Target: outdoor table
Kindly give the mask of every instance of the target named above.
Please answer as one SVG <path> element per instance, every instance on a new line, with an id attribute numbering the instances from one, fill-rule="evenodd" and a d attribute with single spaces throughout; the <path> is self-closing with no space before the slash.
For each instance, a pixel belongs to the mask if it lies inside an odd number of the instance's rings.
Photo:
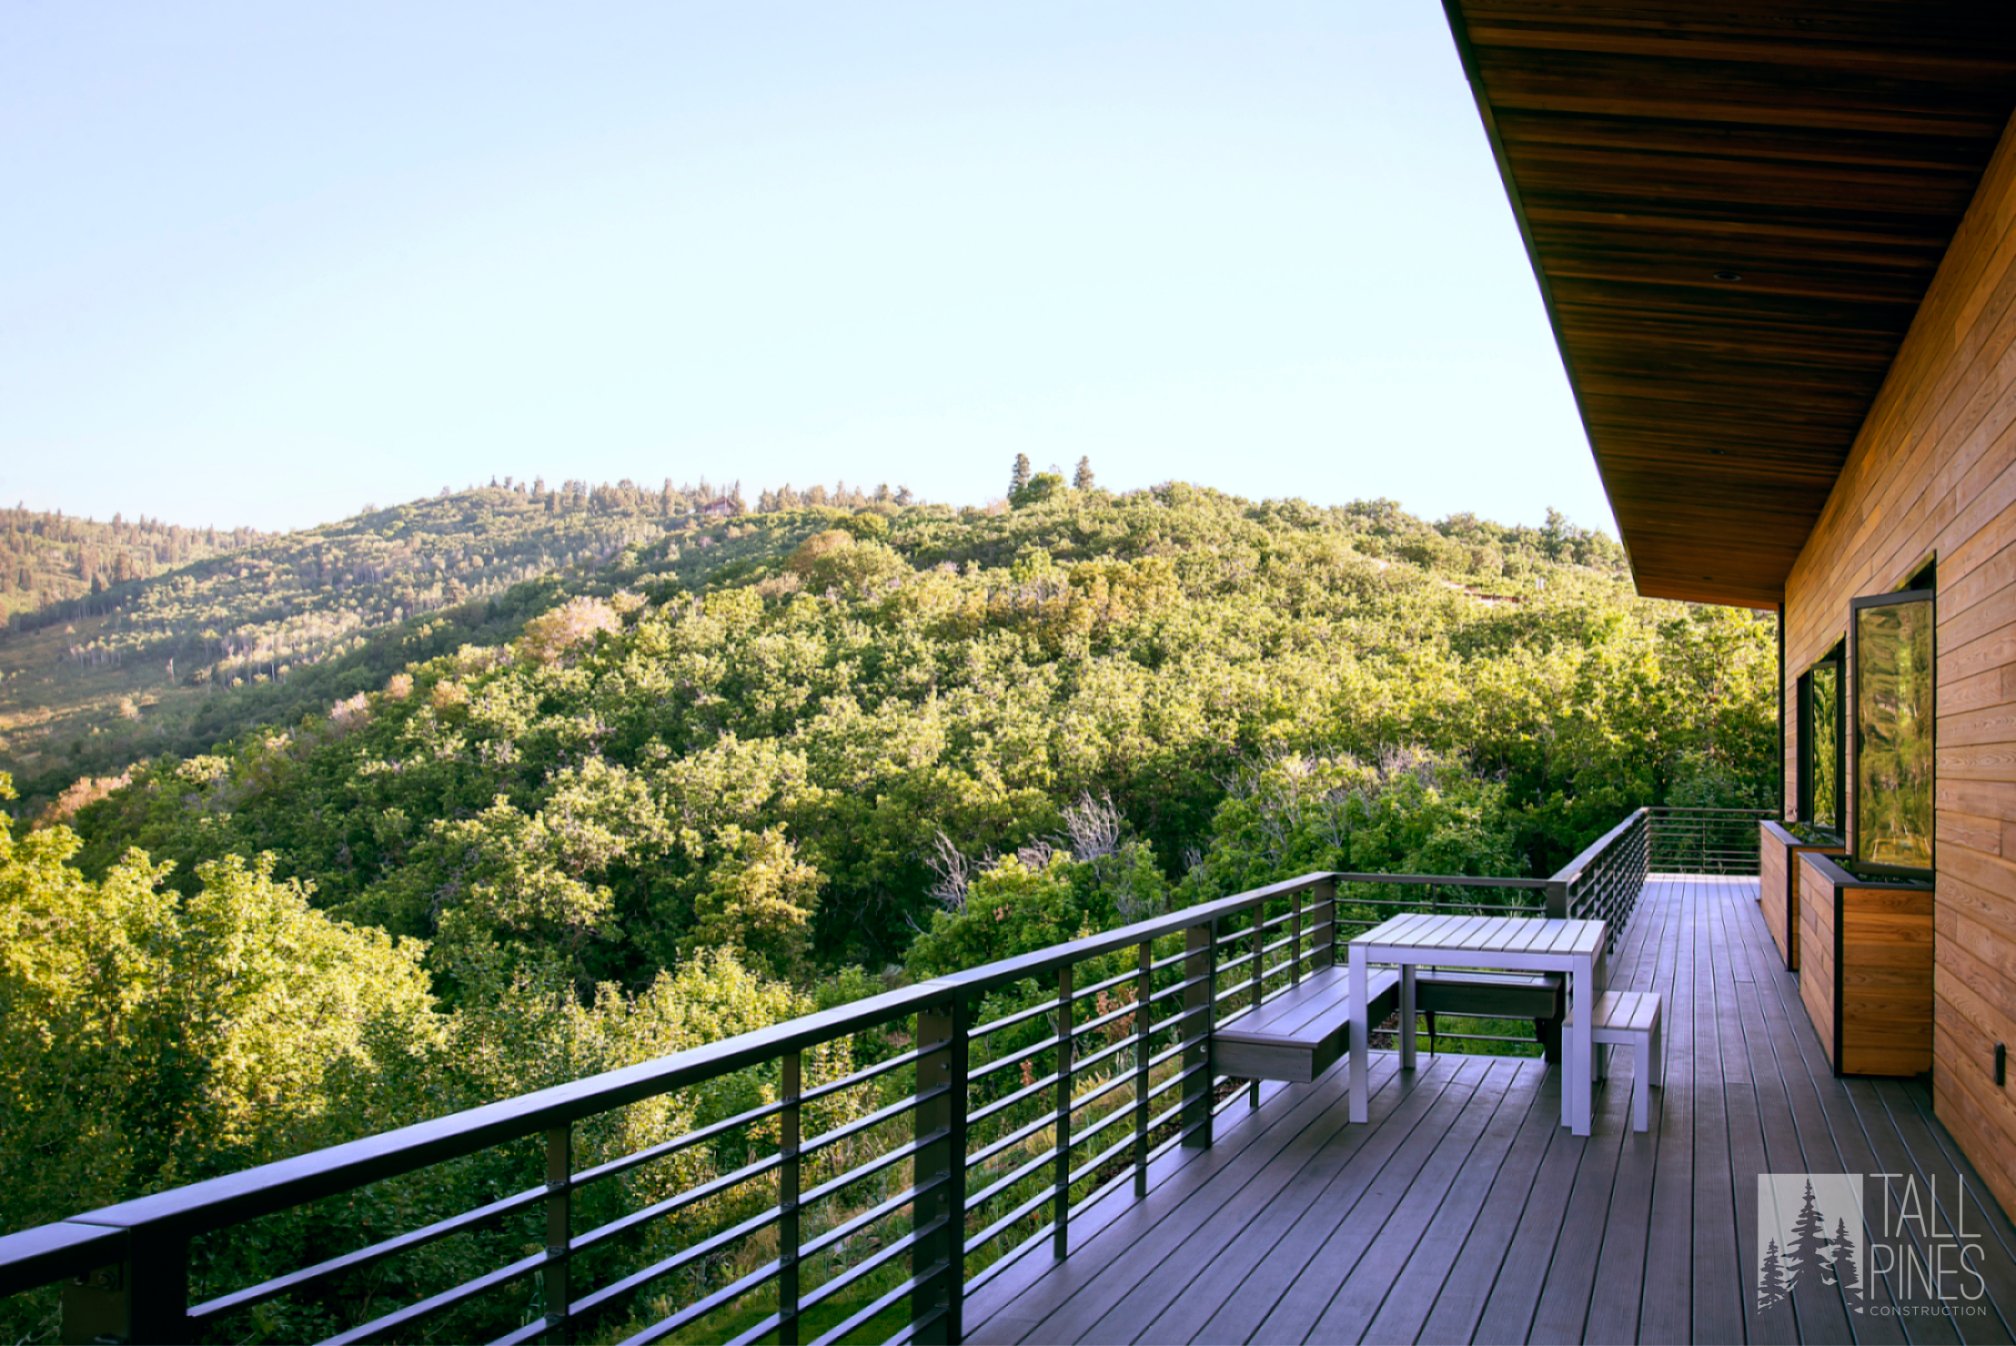
<path id="1" fill-rule="evenodd" d="M 1413 1067 L 1415 1051 L 1415 969 L 1418 965 L 1564 973 L 1570 1022 L 1563 1043 L 1562 1122 L 1580 1137 L 1590 1134 L 1593 1064 L 1592 1009 L 1597 993 L 1597 965 L 1608 932 L 1604 921 L 1522 917 L 1402 914 L 1349 941 L 1350 1082 L 1349 1119 L 1356 1124 L 1367 1121 L 1369 1068 L 1368 967 L 1373 962 L 1400 967 L 1400 1052 L 1402 1069 Z"/>

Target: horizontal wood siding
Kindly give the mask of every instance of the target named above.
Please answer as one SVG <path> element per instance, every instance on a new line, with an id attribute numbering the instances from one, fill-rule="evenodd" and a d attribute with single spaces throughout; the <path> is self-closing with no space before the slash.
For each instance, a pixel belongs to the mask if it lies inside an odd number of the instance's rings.
<path id="1" fill-rule="evenodd" d="M 1789 891 L 1792 878 L 1788 864 L 1790 852 L 1768 826 L 1761 826 L 1759 858 L 1760 901 L 1767 928 L 1786 967 L 1797 968 L 1796 924 L 1790 921 Z"/>
<path id="2" fill-rule="evenodd" d="M 2016 1209 L 2016 1091 L 1992 1082 L 1994 1045 L 2016 1042 L 2016 140 L 2007 129 L 1822 512 L 1786 583 L 1786 703 L 1794 703 L 1793 679 L 1840 638 L 1850 598 L 1895 589 L 1932 557 L 1938 561 L 1938 705 L 1934 1089 L 1936 1111 L 1990 1183 L 2005 1210 Z M 1787 726 L 1786 782 L 1796 780 L 1797 726 Z"/>
<path id="3" fill-rule="evenodd" d="M 1803 873 L 1808 899 L 1799 909 L 1800 941 L 1806 954 L 1798 971 L 1798 986 L 1801 999 L 1830 1066 L 1840 1068 L 1836 1060 L 1834 947 L 1835 906 L 1831 899 L 1831 887 L 1819 874 Z"/>
<path id="4" fill-rule="evenodd" d="M 1922 891 L 1847 888 L 1836 895 L 1817 883 L 1812 886 L 1817 906 L 1833 900 L 1841 927 L 1841 1069 L 1843 1073 L 1897 1076 L 1916 1075 L 1932 1067 L 1932 994 L 1934 923 L 1932 894 Z"/>

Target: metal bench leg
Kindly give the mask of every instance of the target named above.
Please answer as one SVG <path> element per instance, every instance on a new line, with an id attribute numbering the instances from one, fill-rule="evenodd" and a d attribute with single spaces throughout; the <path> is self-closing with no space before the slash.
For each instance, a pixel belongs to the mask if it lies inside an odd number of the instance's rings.
<path id="1" fill-rule="evenodd" d="M 1648 1033 L 1638 1036 L 1635 1045 L 1636 1056 L 1633 1086 L 1633 1130 L 1644 1132 L 1649 1129 L 1649 1103 L 1653 1066 L 1652 1034 Z"/>
<path id="2" fill-rule="evenodd" d="M 1558 1065 L 1561 1060 L 1561 1022 L 1558 1018 L 1534 1019 L 1536 1039 L 1542 1047 L 1544 1060 L 1549 1064 Z"/>
<path id="3" fill-rule="evenodd" d="M 1403 1069 L 1412 1070 L 1416 1063 L 1416 1018 L 1417 1002 L 1414 966 L 1410 964 L 1402 964 L 1400 970 L 1399 990 L 1400 1038 L 1399 1044 L 1400 1064 Z"/>

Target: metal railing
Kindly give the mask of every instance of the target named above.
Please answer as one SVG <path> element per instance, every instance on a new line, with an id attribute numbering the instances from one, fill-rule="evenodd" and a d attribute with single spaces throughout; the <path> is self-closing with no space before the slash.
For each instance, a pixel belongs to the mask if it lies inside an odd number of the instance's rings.
<path id="1" fill-rule="evenodd" d="M 1649 865 L 1652 872 L 1742 876 L 1758 874 L 1758 820 L 1775 816 L 1772 810 L 1657 807 L 1650 809 Z"/>
<path id="2" fill-rule="evenodd" d="M 727 1341 L 960 1340 L 964 1295 L 1045 1240 L 1063 1257 L 1075 1215 L 1125 1183 L 1145 1195 L 1149 1164 L 1172 1147 L 1210 1145 L 1213 1121 L 1241 1092 L 1213 1070 L 1212 1031 L 1335 962 L 1339 942 L 1398 911 L 1600 916 L 1623 925 L 1646 867 L 1650 814 L 1641 809 L 1551 879 L 1315 873 L 870 998 L 656 1060 L 0 1237 L 0 1296 L 62 1281 L 64 1339 L 162 1342 L 316 1336 L 340 1343 L 425 1337 L 521 1343 L 593 1335 L 641 1344 L 689 1334 Z M 247 1285 L 234 1243 L 267 1245 L 271 1222 L 292 1220 L 305 1265 Z M 484 1156 L 494 1165 L 481 1201 L 440 1210 L 449 1175 Z M 358 1209 L 392 1209 L 410 1217 L 387 1238 Z M 414 1267 L 418 1254 L 453 1246 L 459 1254 Z M 262 1316 L 283 1304 L 293 1314 L 278 1331 Z M 698 1099 L 683 1115 L 666 1101 Z"/>

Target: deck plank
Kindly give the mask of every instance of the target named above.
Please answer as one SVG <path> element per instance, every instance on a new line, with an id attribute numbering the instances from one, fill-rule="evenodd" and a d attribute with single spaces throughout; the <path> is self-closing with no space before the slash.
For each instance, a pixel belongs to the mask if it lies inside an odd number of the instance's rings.
<path id="1" fill-rule="evenodd" d="M 1881 1315 L 1855 1313 L 1836 1291 L 1812 1287 L 1763 1312 L 1754 1303 L 1758 1172 L 1891 1172 L 1939 1187 L 1944 1221 L 1962 1179 L 1980 1203 L 1986 1191 L 1937 1121 L 1922 1082 L 1835 1079 L 1769 939 L 1750 881 L 1662 876 L 1650 882 L 1611 960 L 1611 986 L 1661 995 L 1666 1039 L 1667 1086 L 1653 1093 L 1650 1132 L 1629 1129 L 1634 1066 L 1623 1053 L 1599 1093 L 1593 1135 L 1577 1139 L 1559 1124 L 1559 1071 L 1533 1060 L 1424 1053 L 1419 1070 L 1402 1074 L 1392 1052 L 1374 1053 L 1373 1124 L 1346 1122 L 1344 1063 L 1311 1085 L 1269 1087 L 1256 1110 L 1237 1106 L 1220 1119 L 1217 1145 L 1159 1159 L 1145 1201 L 1124 1187 L 1074 1216 L 1071 1257 L 1025 1254 L 968 1299 L 969 1341 L 1852 1341 L 1865 1344 L 2010 1341 L 2016 1317 L 2016 1228 L 1992 1205 L 1974 1208 L 1969 1230 L 1985 1228 L 1987 1297 L 1979 1314 L 1938 1313 L 1894 1278 L 1868 1277 Z"/>

